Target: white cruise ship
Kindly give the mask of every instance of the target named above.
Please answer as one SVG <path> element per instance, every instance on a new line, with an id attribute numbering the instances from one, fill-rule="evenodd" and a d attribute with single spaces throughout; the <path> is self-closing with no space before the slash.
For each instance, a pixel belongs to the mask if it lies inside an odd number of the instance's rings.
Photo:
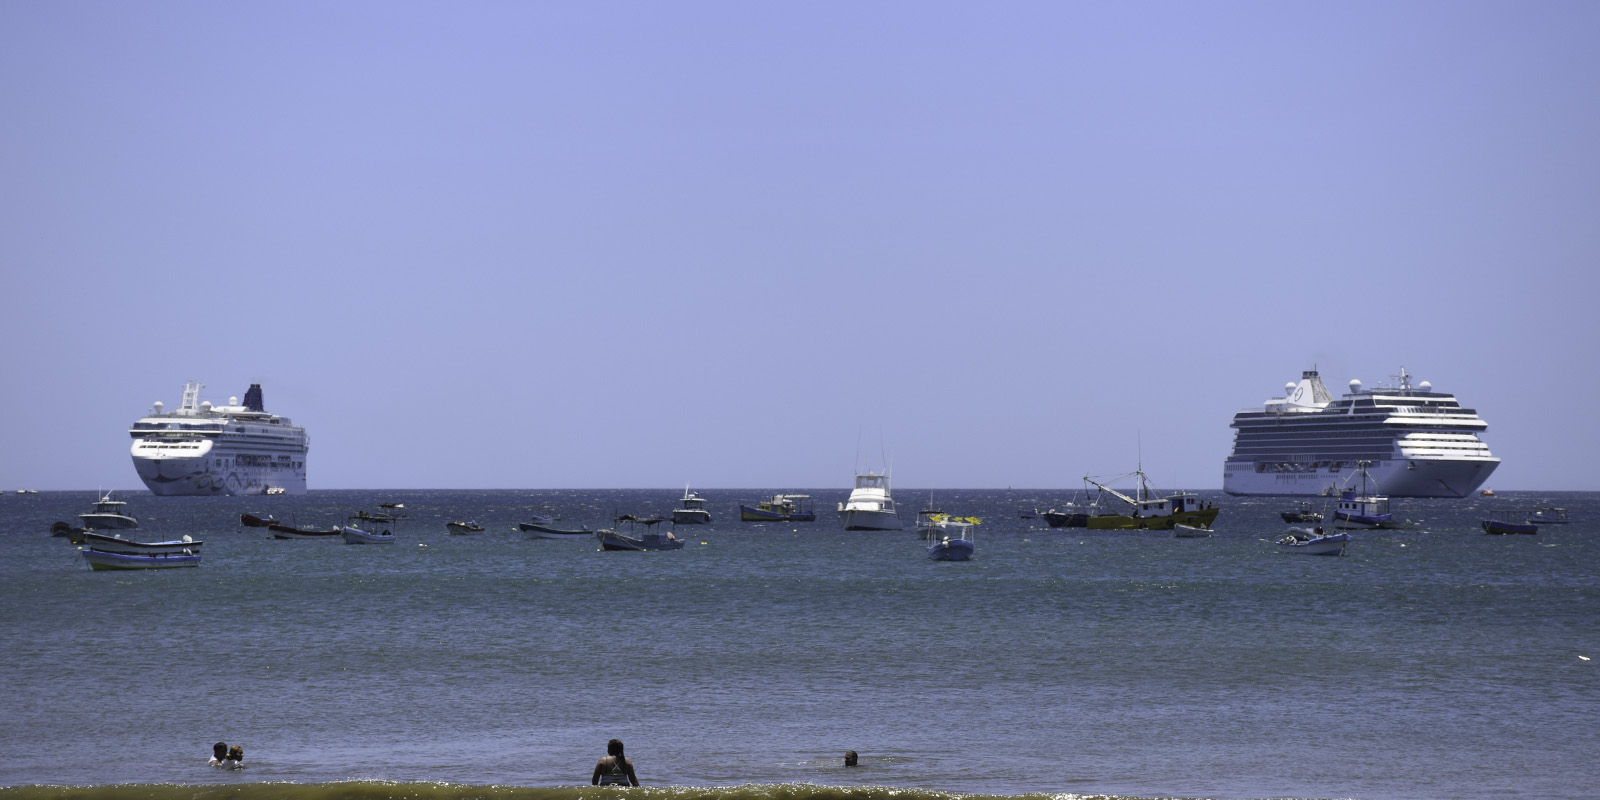
<path id="1" fill-rule="evenodd" d="M 1303 372 L 1300 382 L 1285 385 L 1287 396 L 1269 399 L 1262 407 L 1238 411 L 1231 425 L 1236 431 L 1233 453 L 1225 460 L 1223 489 L 1229 495 L 1334 495 L 1359 468 L 1358 462 L 1367 460 L 1369 477 L 1387 497 L 1463 497 L 1474 493 L 1501 462 L 1476 435 L 1488 427 L 1472 409 L 1461 407 L 1453 395 L 1433 391 L 1426 380 L 1414 387 L 1403 366 L 1394 386 L 1363 389 L 1360 380 L 1351 380 L 1350 391 L 1335 402 L 1315 369 Z"/>
<path id="2" fill-rule="evenodd" d="M 131 428 L 133 462 L 140 478 L 155 495 L 168 496 L 271 494 L 303 494 L 306 490 L 306 457 L 310 443 L 305 431 L 286 418 L 265 412 L 259 383 L 251 385 L 242 404 L 233 396 L 225 407 L 199 401 L 200 383 L 187 382 L 179 409 L 164 413 L 162 402 L 155 403 L 151 414 L 138 420 Z"/>

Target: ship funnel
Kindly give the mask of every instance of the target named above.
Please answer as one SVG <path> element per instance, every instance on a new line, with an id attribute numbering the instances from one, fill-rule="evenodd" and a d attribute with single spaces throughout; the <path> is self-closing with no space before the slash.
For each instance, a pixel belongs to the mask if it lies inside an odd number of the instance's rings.
<path id="1" fill-rule="evenodd" d="M 251 384 L 245 396 L 244 404 L 247 410 L 264 413 L 264 407 L 261 388 L 259 384 Z"/>

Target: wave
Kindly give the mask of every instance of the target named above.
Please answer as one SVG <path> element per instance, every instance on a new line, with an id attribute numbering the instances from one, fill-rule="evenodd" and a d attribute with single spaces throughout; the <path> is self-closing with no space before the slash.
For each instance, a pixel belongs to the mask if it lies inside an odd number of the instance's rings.
<path id="1" fill-rule="evenodd" d="M 647 797 L 651 800 L 1159 800 L 1112 795 L 1052 794 L 996 795 L 968 794 L 878 786 L 828 786 L 804 784 L 742 785 L 719 787 L 536 787 L 408 782 L 349 781 L 305 784 L 279 782 L 199 785 L 179 784 L 129 784 L 86 786 L 37 785 L 0 788 L 0 800 L 600 800 L 604 798 Z"/>

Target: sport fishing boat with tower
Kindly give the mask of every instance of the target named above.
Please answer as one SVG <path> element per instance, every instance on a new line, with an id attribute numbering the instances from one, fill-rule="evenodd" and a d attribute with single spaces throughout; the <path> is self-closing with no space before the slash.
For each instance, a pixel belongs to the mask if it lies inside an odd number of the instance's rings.
<path id="1" fill-rule="evenodd" d="M 1391 497 L 1463 498 L 1478 490 L 1501 462 L 1477 436 L 1488 427 L 1472 408 L 1463 408 L 1453 395 L 1435 391 L 1427 380 L 1415 385 L 1403 366 L 1393 386 L 1364 389 L 1360 380 L 1350 380 L 1349 391 L 1336 401 L 1313 369 L 1304 371 L 1299 382 L 1285 384 L 1286 396 L 1268 399 L 1263 406 L 1237 412 L 1231 425 L 1236 430 L 1234 448 L 1224 463 L 1224 492 L 1238 496 L 1305 495 L 1334 496 L 1340 489 L 1341 478 L 1365 460 L 1372 479 Z"/>
<path id="2" fill-rule="evenodd" d="M 294 426 L 289 418 L 265 412 L 260 384 L 251 384 L 242 404 L 233 396 L 224 407 L 198 399 L 202 384 L 192 381 L 186 383 L 180 408 L 166 413 L 161 402 L 155 402 L 151 413 L 135 422 L 129 432 L 133 439 L 131 454 L 138 475 L 155 496 L 198 496 L 272 494 L 303 494 L 307 491 L 306 460 L 310 442 L 303 428 Z"/>
<path id="3" fill-rule="evenodd" d="M 891 494 L 888 473 L 856 473 L 854 488 L 846 502 L 838 504 L 839 518 L 845 530 L 904 530 L 904 523 L 898 516 Z"/>

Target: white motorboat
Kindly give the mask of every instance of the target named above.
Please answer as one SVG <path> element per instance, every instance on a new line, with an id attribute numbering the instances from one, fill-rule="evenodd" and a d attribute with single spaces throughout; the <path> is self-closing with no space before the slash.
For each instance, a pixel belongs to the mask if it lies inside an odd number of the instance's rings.
<path id="1" fill-rule="evenodd" d="M 112 492 L 108 490 L 94 505 L 94 510 L 80 515 L 85 527 L 93 529 L 126 529 L 138 527 L 138 520 L 124 511 L 125 502 L 112 500 Z"/>
<path id="2" fill-rule="evenodd" d="M 1347 544 L 1351 538 L 1348 533 L 1325 534 L 1321 528 L 1297 528 L 1289 528 L 1287 534 L 1276 542 L 1279 549 L 1284 551 L 1310 555 L 1342 555 Z"/>
<path id="3" fill-rule="evenodd" d="M 673 511 L 672 520 L 674 524 L 709 524 L 712 520 L 712 516 L 708 510 L 704 508 L 705 499 L 696 493 L 690 491 L 686 484 L 685 493 L 680 502 L 681 506 Z"/>
<path id="4" fill-rule="evenodd" d="M 182 539 L 157 542 L 140 542 L 123 539 L 117 535 L 108 535 L 87 531 L 83 535 L 82 545 L 87 549 L 103 552 L 143 555 L 165 554 L 190 552 L 198 553 L 204 541 L 196 541 L 186 534 Z"/>
<path id="5" fill-rule="evenodd" d="M 474 521 L 453 521 L 446 524 L 447 530 L 450 535 L 470 535 L 483 532 L 485 528 Z"/>
<path id="6" fill-rule="evenodd" d="M 855 487 L 846 502 L 838 505 L 839 518 L 845 530 L 904 530 L 904 524 L 897 514 L 890 490 L 889 475 L 870 472 L 855 475 Z"/>
<path id="7" fill-rule="evenodd" d="M 1182 524 L 1174 524 L 1174 536 L 1178 538 L 1206 538 L 1211 536 L 1213 532 L 1209 528 Z"/>
<path id="8" fill-rule="evenodd" d="M 374 532 L 366 531 L 351 525 L 347 525 L 340 528 L 340 532 L 347 544 L 374 544 L 393 543 L 396 539 L 395 535 L 390 531 L 386 529 L 380 532 Z"/>

